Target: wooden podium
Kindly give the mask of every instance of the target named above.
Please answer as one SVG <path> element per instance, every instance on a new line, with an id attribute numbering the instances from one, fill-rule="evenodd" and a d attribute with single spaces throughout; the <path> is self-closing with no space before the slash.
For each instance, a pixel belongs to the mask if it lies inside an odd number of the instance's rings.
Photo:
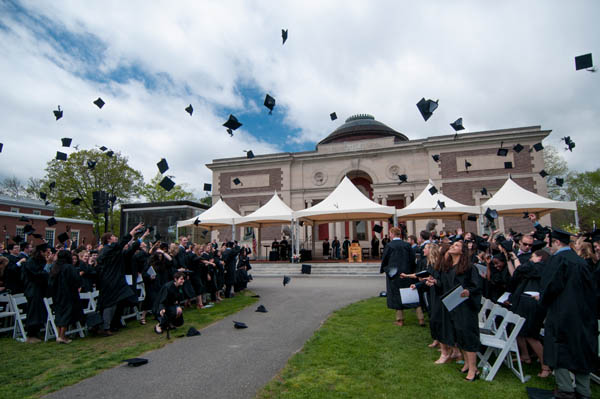
<path id="1" fill-rule="evenodd" d="M 355 262 L 362 262 L 362 253 L 360 245 L 357 243 L 352 243 L 350 247 L 349 246 L 348 262 L 352 263 Z M 356 257 L 356 260 L 353 259 Z"/>

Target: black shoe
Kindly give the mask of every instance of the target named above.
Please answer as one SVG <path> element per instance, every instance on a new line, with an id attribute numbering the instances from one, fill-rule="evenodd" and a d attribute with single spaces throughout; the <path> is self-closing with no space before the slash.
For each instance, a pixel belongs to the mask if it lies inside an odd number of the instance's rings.
<path id="1" fill-rule="evenodd" d="M 479 379 L 479 375 L 481 374 L 477 373 L 476 373 L 474 377 L 471 379 L 465 377 L 465 381 L 470 382 L 474 382 L 474 381 Z"/>
<path id="2" fill-rule="evenodd" d="M 467 374 L 468 373 L 468 369 L 464 370 L 460 369 L 458 369 L 458 371 L 464 374 Z"/>

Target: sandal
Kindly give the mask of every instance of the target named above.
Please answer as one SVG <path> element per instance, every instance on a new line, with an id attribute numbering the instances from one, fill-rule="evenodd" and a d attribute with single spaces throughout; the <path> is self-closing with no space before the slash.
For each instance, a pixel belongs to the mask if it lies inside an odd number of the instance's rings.
<path id="1" fill-rule="evenodd" d="M 154 328 L 154 332 L 157 334 L 162 334 L 163 332 L 159 325 L 156 325 Z"/>
<path id="2" fill-rule="evenodd" d="M 141 325 L 146 325 L 147 323 L 145 318 L 141 318 L 139 321 Z"/>
<path id="3" fill-rule="evenodd" d="M 552 371 L 550 368 L 546 367 L 542 367 L 542 368 L 541 372 L 537 375 L 539 378 L 546 378 L 552 375 Z"/>

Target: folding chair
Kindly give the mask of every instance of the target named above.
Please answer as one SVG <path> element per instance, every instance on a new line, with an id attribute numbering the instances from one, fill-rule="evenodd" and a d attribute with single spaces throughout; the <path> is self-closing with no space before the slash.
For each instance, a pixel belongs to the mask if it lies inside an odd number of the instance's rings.
<path id="1" fill-rule="evenodd" d="M 79 293 L 80 299 L 87 301 L 86 306 L 83 310 L 84 314 L 86 315 L 92 313 L 94 313 L 97 309 L 97 299 L 99 295 L 99 291 L 95 291 L 89 292 Z"/>
<path id="2" fill-rule="evenodd" d="M 2 322 L 0 325 L 0 333 L 10 331 L 14 332 L 16 324 L 15 321 L 15 317 L 16 313 L 12 308 L 10 299 L 9 294 L 2 294 L 0 297 L 0 319 Z"/>
<path id="3" fill-rule="evenodd" d="M 494 305 L 494 303 L 492 300 L 485 298 L 482 297 L 482 306 L 478 315 L 480 328 L 483 327 L 488 317 L 488 313 L 490 312 Z"/>
<path id="4" fill-rule="evenodd" d="M 519 379 L 523 383 L 529 380 L 530 376 L 524 376 L 516 339 L 525 321 L 525 319 L 509 311 L 508 310 L 502 322 L 493 335 L 480 333 L 480 341 L 482 345 L 487 347 L 483 355 L 479 351 L 477 355 L 481 360 L 477 366 L 490 365 L 489 358 L 496 351 L 496 359 L 485 379 L 487 381 L 492 381 L 504 361 L 507 366 Z M 515 325 L 509 335 L 506 327 L 510 324 Z M 512 355 L 515 354 L 518 370 L 514 367 Z"/>
<path id="5" fill-rule="evenodd" d="M 48 341 L 50 339 L 56 338 L 58 334 L 57 327 L 55 323 L 55 318 L 53 308 L 53 302 L 52 298 L 44 298 L 44 302 L 48 315 L 46 325 L 46 329 L 44 341 Z M 85 336 L 84 332 L 86 328 L 82 326 L 79 321 L 75 323 L 75 328 L 66 331 L 65 335 L 68 335 L 78 333 L 81 338 Z"/>
<path id="6" fill-rule="evenodd" d="M 125 309 L 123 314 L 121 318 L 121 322 L 125 325 L 125 320 L 135 317 L 137 321 L 140 320 L 141 316 L 137 306 L 132 306 Z M 139 289 L 140 293 L 138 296 L 138 303 L 142 302 L 145 298 L 146 295 L 145 288 L 142 277 L 139 275 L 136 284 L 136 293 Z"/>
<path id="7" fill-rule="evenodd" d="M 495 333 L 501 323 L 509 312 L 509 310 L 500 305 L 492 302 L 492 307 L 484 322 L 479 324 L 480 330 L 481 330 L 488 334 Z M 500 323 L 497 319 L 501 318 Z"/>
<path id="8" fill-rule="evenodd" d="M 25 322 L 27 318 L 26 309 L 27 304 L 27 300 L 24 294 L 16 294 L 14 295 L 9 295 L 10 302 L 12 311 L 15 312 L 15 327 L 13 331 L 13 338 L 21 342 L 25 342 L 27 339 L 27 334 L 25 328 Z"/>

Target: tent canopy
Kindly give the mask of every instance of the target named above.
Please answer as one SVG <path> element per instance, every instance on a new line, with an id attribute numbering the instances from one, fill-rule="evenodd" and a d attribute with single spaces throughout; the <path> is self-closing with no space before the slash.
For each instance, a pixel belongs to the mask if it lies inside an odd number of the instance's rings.
<path id="1" fill-rule="evenodd" d="M 199 227 L 210 228 L 210 229 L 214 228 L 234 225 L 236 218 L 241 218 L 241 216 L 227 205 L 222 199 L 219 199 L 213 206 L 198 216 L 182 221 L 177 221 L 177 227 L 183 227 L 193 225 L 196 219 L 199 219 L 200 223 L 198 225 Z"/>
<path id="2" fill-rule="evenodd" d="M 309 208 L 293 212 L 293 218 L 310 223 L 356 220 L 370 220 L 387 219 L 395 215 L 395 208 L 391 206 L 383 206 L 367 198 L 346 176 L 338 186 L 321 202 Z"/>
<path id="3" fill-rule="evenodd" d="M 536 213 L 539 217 L 558 209 L 572 210 L 576 210 L 576 205 L 575 201 L 558 201 L 549 199 L 525 189 L 520 186 L 510 178 L 509 178 L 500 189 L 500 190 L 481 206 L 483 213 L 488 208 L 496 210 L 500 216 L 514 216 L 522 214 L 523 212 Z"/>
<path id="4" fill-rule="evenodd" d="M 432 195 L 428 190 L 435 185 L 430 180 L 427 186 L 414 201 L 404 208 L 397 210 L 396 213 L 399 219 L 404 220 L 408 219 L 412 220 L 425 219 L 457 219 L 461 220 L 466 218 L 470 214 L 479 214 L 481 209 L 477 206 L 470 206 L 464 205 L 438 192 Z M 443 210 L 438 206 L 438 201 L 444 202 L 445 206 Z"/>
<path id="5" fill-rule="evenodd" d="M 252 213 L 235 220 L 236 226 L 252 226 L 257 227 L 267 225 L 272 225 L 291 224 L 293 210 L 285 204 L 275 191 L 275 193 L 272 198 L 264 205 Z"/>

